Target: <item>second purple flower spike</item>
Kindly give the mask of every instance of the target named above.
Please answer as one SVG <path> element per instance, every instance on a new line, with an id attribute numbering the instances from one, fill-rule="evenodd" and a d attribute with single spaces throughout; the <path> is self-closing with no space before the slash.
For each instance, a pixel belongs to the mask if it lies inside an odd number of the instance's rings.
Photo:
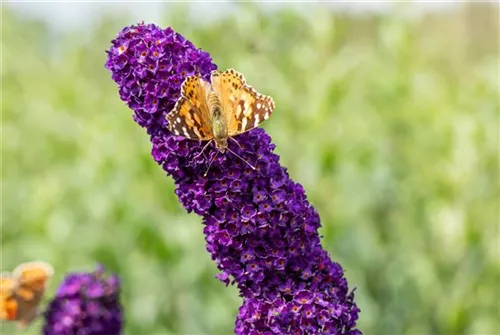
<path id="1" fill-rule="evenodd" d="M 72 273 L 67 276 L 59 287 L 55 297 L 50 303 L 45 314 L 45 323 L 43 330 L 43 335 L 61 335 L 76 334 L 99 335 L 117 335 L 121 334 L 122 324 L 123 320 L 121 307 L 119 299 L 119 279 L 116 275 L 107 276 L 103 267 L 99 266 L 94 272 L 88 273 Z"/>

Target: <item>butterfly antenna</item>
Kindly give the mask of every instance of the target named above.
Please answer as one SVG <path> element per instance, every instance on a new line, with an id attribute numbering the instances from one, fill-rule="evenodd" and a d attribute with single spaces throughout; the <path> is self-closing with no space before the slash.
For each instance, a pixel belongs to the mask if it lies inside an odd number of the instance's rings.
<path id="1" fill-rule="evenodd" d="M 204 177 L 206 177 L 212 164 L 216 158 L 219 152 L 219 150 L 217 150 L 214 156 L 209 163 L 209 165 L 205 173 L 204 172 Z"/>
<path id="2" fill-rule="evenodd" d="M 201 152 L 196 155 L 193 159 L 195 159 L 202 155 L 205 150 L 212 141 L 211 140 L 202 148 Z"/>
<path id="3" fill-rule="evenodd" d="M 247 161 L 240 156 L 235 152 L 229 148 L 227 148 L 227 150 L 237 157 L 244 162 L 250 167 L 254 170 L 256 170 L 256 168 Z"/>

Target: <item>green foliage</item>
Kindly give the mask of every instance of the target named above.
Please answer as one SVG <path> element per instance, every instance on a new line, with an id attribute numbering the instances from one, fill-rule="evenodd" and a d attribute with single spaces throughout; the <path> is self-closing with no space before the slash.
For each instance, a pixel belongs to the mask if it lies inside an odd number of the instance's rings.
<path id="1" fill-rule="evenodd" d="M 498 163 L 499 89 L 498 18 L 491 7 L 467 6 L 453 12 L 403 19 L 404 10 L 356 17 L 328 12 L 318 6 L 301 15 L 287 9 L 266 13 L 251 4 L 239 7 L 239 16 L 220 19 L 205 26 L 194 26 L 177 11 L 167 13 L 161 25 L 169 25 L 211 54 L 220 68 L 234 67 L 245 74 L 250 84 L 275 98 L 277 110 L 264 126 L 275 140 L 277 152 L 293 178 L 305 186 L 308 196 L 322 217 L 323 245 L 344 268 L 361 310 L 359 327 L 368 334 L 494 334 L 500 329 L 498 302 L 500 277 L 498 215 Z M 94 31 L 61 33 L 3 10 L 2 219 L 2 270 L 12 269 L 19 262 L 37 259 L 51 262 L 57 271 L 47 296 L 51 295 L 66 271 L 91 270 L 98 261 L 122 275 L 123 300 L 127 314 L 126 334 L 230 334 L 240 301 L 235 288 L 226 288 L 214 278 L 217 270 L 205 249 L 200 218 L 184 213 L 175 196 L 173 183 L 152 160 L 147 134 L 132 121 L 131 112 L 119 99 L 116 87 L 103 65 L 109 42 L 122 27 L 134 23 L 125 19 L 104 21 Z M 39 321 L 23 334 L 37 334 Z M 14 326 L 2 325 L 7 334 L 15 333 Z"/>

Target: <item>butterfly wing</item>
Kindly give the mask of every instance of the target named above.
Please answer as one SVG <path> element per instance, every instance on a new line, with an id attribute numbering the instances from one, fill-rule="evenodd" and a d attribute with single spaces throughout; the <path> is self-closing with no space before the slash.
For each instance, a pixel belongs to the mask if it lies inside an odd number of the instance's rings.
<path id="1" fill-rule="evenodd" d="M 222 110 L 224 114 L 224 118 L 227 123 L 228 135 L 231 136 L 238 133 L 238 125 L 236 121 L 235 113 L 238 112 L 238 117 L 241 113 L 241 110 L 236 111 L 235 109 L 237 100 L 240 93 L 241 89 L 246 83 L 244 76 L 240 73 L 233 69 L 228 69 L 228 70 L 221 72 L 217 70 L 212 71 L 211 76 L 211 82 L 213 89 L 219 97 L 222 106 Z"/>
<path id="2" fill-rule="evenodd" d="M 17 303 L 18 311 L 17 320 L 26 325 L 35 319 L 37 315 L 38 307 L 44 294 L 47 283 L 53 275 L 53 269 L 50 264 L 43 262 L 30 262 L 19 265 L 13 272 L 13 276 L 16 282 L 17 286 L 14 293 Z"/>
<path id="3" fill-rule="evenodd" d="M 16 282 L 11 273 L 2 273 L 0 276 L 0 320 L 13 321 L 17 319 L 17 311 L 18 307 L 17 302 L 15 298 L 14 292 L 16 287 Z"/>
<path id="4" fill-rule="evenodd" d="M 168 121 L 168 128 L 173 134 L 186 137 L 186 138 L 196 140 L 209 140 L 213 138 L 210 121 L 209 109 L 207 103 L 207 97 L 210 90 L 210 84 L 206 82 L 201 78 L 197 76 L 191 76 L 186 78 L 181 87 L 181 96 L 177 101 L 173 109 L 166 117 Z"/>
<path id="5" fill-rule="evenodd" d="M 219 95 L 228 123 L 228 135 L 231 136 L 237 135 L 259 126 L 265 120 L 267 120 L 274 110 L 275 105 L 272 98 L 261 94 L 255 91 L 251 86 L 247 84 L 243 75 L 233 69 L 229 69 L 223 72 L 213 71 L 211 79 L 214 91 Z"/>
<path id="6" fill-rule="evenodd" d="M 234 131 L 229 133 L 230 136 L 242 133 L 257 127 L 263 122 L 268 119 L 274 110 L 275 106 L 273 99 L 269 96 L 263 95 L 257 92 L 249 85 L 244 85 L 241 89 L 238 98 L 235 103 L 235 109 L 236 111 L 234 115 L 230 120 L 233 125 L 229 128 Z"/>
<path id="7" fill-rule="evenodd" d="M 233 108 L 241 89 L 246 82 L 244 76 L 240 73 L 232 69 L 228 69 L 227 71 L 221 72 L 217 70 L 212 71 L 211 76 L 211 82 L 213 89 L 219 97 L 223 108 L 223 110 L 226 114 L 232 114 Z"/>

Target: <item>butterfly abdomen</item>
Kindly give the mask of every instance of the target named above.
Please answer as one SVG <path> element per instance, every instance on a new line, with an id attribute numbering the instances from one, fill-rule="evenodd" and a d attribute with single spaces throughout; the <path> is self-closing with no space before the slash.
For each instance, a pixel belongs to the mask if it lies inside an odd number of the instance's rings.
<path id="1" fill-rule="evenodd" d="M 221 109 L 221 102 L 219 97 L 216 93 L 212 91 L 212 92 L 208 94 L 208 99 L 207 99 L 209 107 L 212 113 L 215 108 Z"/>

